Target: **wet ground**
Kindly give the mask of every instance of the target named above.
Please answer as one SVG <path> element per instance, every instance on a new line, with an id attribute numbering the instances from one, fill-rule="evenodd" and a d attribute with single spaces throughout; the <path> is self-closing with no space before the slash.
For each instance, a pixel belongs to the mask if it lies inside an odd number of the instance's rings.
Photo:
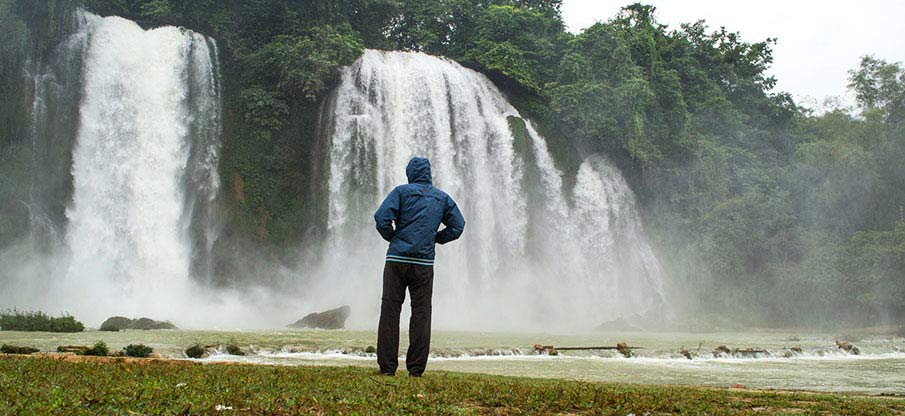
<path id="1" fill-rule="evenodd" d="M 849 341 L 860 350 L 858 355 L 837 348 L 835 335 L 768 331 L 725 333 L 644 333 L 640 332 L 564 334 L 477 332 L 435 332 L 429 369 L 538 377 L 617 382 L 722 386 L 742 386 L 748 388 L 792 389 L 880 394 L 905 394 L 905 339 L 880 335 L 858 337 Z M 367 348 L 376 344 L 375 333 L 371 331 L 278 330 L 274 331 L 133 331 L 114 332 L 93 331 L 71 334 L 0 332 L 0 343 L 37 347 L 44 351 L 54 351 L 59 345 L 89 345 L 102 339 L 114 352 L 129 344 L 144 343 L 164 356 L 182 358 L 183 349 L 196 343 L 212 347 L 204 361 L 235 361 L 289 365 L 348 365 L 376 367 L 375 357 Z M 620 341 L 637 348 L 630 358 L 614 350 L 559 351 L 557 356 L 535 351 L 534 344 L 558 346 L 616 346 Z M 229 356 L 223 347 L 231 342 L 246 351 L 246 356 Z M 401 352 L 405 351 L 407 334 L 402 332 Z M 715 350 L 724 345 L 729 352 Z"/>

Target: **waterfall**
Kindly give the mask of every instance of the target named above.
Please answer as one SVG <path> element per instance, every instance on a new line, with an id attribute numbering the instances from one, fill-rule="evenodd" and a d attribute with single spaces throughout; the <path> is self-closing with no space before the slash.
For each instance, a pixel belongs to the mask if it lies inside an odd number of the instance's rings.
<path id="1" fill-rule="evenodd" d="M 89 320 L 103 318 L 91 314 L 155 314 L 159 319 L 171 317 L 178 306 L 180 310 L 192 276 L 210 273 L 210 250 L 218 228 L 215 202 L 220 184 L 217 169 L 221 134 L 219 76 L 214 40 L 182 28 L 166 27 L 145 31 L 134 22 L 117 17 L 102 18 L 80 10 L 78 31 L 72 39 L 84 39 L 81 95 L 78 106 L 78 128 L 72 154 L 72 200 L 65 213 L 68 222 L 64 241 L 71 255 L 63 287 L 85 297 L 85 302 L 103 301 L 111 305 L 102 311 L 89 307 L 83 309 Z"/>
<path id="2" fill-rule="evenodd" d="M 37 56 L 27 66 L 34 93 L 31 124 L 31 164 L 29 210 L 30 230 L 37 249 L 47 253 L 59 245 L 66 226 L 65 209 L 71 197 L 71 175 L 70 171 L 73 144 L 76 139 L 80 95 L 82 90 L 83 59 L 88 45 L 88 32 L 77 31 L 57 46 L 44 63 Z M 73 17 L 76 27 L 85 27 L 93 17 L 85 13 L 75 13 Z"/>
<path id="3" fill-rule="evenodd" d="M 317 281 L 312 290 L 324 307 L 337 303 L 353 304 L 354 325 L 374 326 L 379 302 L 385 244 L 374 230 L 371 215 L 391 188 L 406 181 L 404 170 L 409 158 L 417 154 L 431 159 L 435 185 L 449 193 L 457 201 L 468 221 L 462 240 L 438 247 L 434 293 L 434 321 L 444 328 L 586 328 L 621 316 L 656 313 L 665 306 L 662 271 L 645 239 L 633 193 L 617 169 L 599 155 L 582 161 L 572 188 L 566 186 L 543 137 L 517 111 L 486 77 L 451 61 L 423 54 L 367 50 L 352 66 L 343 69 L 337 90 L 328 103 L 325 132 L 329 145 L 327 240 Z M 516 134 L 521 121 L 527 134 Z"/>
<path id="4" fill-rule="evenodd" d="M 375 233 L 371 215 L 386 194 L 405 179 L 404 168 L 411 155 L 427 156 L 432 162 L 435 184 L 456 198 L 468 222 L 463 239 L 438 249 L 434 296 L 435 322 L 444 329 L 584 329 L 621 316 L 658 314 L 667 306 L 659 264 L 645 238 L 634 195 L 617 169 L 601 156 L 591 156 L 566 169 L 552 155 L 545 140 L 486 77 L 449 60 L 416 53 L 368 51 L 350 67 L 343 68 L 337 88 L 325 103 L 318 131 L 325 140 L 324 185 L 326 236 L 317 249 L 303 248 L 319 257 L 292 274 L 300 292 L 253 287 L 259 276 L 252 276 L 242 293 L 202 292 L 213 273 L 212 251 L 221 229 L 218 167 L 222 132 L 218 52 L 215 41 L 183 28 L 167 27 L 144 30 L 130 20 L 78 11 L 76 32 L 60 45 L 47 63 L 34 65 L 33 152 L 34 171 L 30 207 L 34 228 L 56 241 L 49 267 L 27 269 L 21 282 L 35 275 L 49 275 L 47 283 L 29 282 L 31 294 L 18 299 L 42 299 L 30 305 L 72 312 L 92 325 L 113 314 L 143 315 L 200 325 L 211 324 L 198 314 L 218 316 L 218 322 L 259 321 L 346 304 L 353 305 L 351 327 L 374 327 L 378 313 L 385 242 Z"/>

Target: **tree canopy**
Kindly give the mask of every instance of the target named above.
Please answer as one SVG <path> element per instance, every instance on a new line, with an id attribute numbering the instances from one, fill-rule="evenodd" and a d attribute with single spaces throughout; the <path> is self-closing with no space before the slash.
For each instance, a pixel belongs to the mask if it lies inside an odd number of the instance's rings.
<path id="1" fill-rule="evenodd" d="M 280 250 L 318 235 L 324 207 L 301 196 L 315 194 L 322 155 L 316 130 L 320 104 L 334 86 L 339 68 L 350 64 L 367 48 L 419 51 L 446 56 L 487 75 L 509 96 L 514 105 L 537 122 L 566 177 L 574 174 L 578 157 L 602 151 L 620 166 L 639 198 L 650 236 L 677 290 L 689 296 L 689 311 L 714 316 L 744 310 L 735 320 L 755 322 L 810 323 L 827 321 L 872 322 L 905 318 L 905 166 L 905 67 L 868 55 L 850 72 L 849 85 L 858 99 L 858 110 L 838 109 L 819 114 L 797 105 L 788 93 L 775 90 L 776 80 L 768 75 L 775 38 L 749 43 L 738 33 L 697 20 L 672 29 L 658 22 L 655 6 L 628 4 L 617 15 L 574 34 L 565 31 L 558 0 L 66 0 L 35 3 L 25 0 L 0 0 L 0 28 L 4 33 L 0 90 L 8 102 L 27 102 L 27 91 L 17 80 L 30 50 L 46 52 L 64 29 L 59 15 L 79 4 L 98 14 L 129 17 L 146 27 L 177 24 L 212 36 L 220 45 L 224 79 L 225 139 L 221 169 L 231 215 L 224 241 L 252 241 L 272 248 L 275 257 L 294 255 Z M 13 155 L 27 117 L 27 106 L 3 106 L 0 148 Z M 0 202 L 0 223 L 21 214 L 13 203 Z M 19 172 L 10 155 L 1 165 Z"/>

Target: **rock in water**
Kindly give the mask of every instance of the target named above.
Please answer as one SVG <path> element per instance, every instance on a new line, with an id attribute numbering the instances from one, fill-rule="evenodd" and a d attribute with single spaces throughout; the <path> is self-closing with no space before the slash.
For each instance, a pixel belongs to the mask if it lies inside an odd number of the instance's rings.
<path id="1" fill-rule="evenodd" d="M 857 347 L 846 341 L 840 341 L 836 341 L 837 348 L 850 354 L 856 355 L 860 355 L 860 349 Z"/>
<path id="2" fill-rule="evenodd" d="M 171 323 L 167 321 L 157 321 L 147 318 L 139 318 L 132 321 L 132 325 L 131 329 L 149 330 L 156 329 L 176 329 L 176 326 Z"/>
<path id="3" fill-rule="evenodd" d="M 293 324 L 289 325 L 290 328 L 307 328 L 330 329 L 343 329 L 345 325 L 345 321 L 349 316 L 351 312 L 351 306 L 345 305 L 338 308 L 318 313 L 311 313 Z"/>
<path id="4" fill-rule="evenodd" d="M 116 332 L 124 329 L 128 329 L 132 323 L 131 319 L 119 316 L 115 316 L 109 318 L 102 323 L 99 329 L 101 331 L 107 331 Z"/>
<path id="5" fill-rule="evenodd" d="M 147 318 L 131 319 L 119 316 L 115 316 L 108 319 L 101 324 L 100 329 L 102 331 L 110 331 L 114 332 L 129 329 L 147 330 L 156 329 L 177 329 L 175 325 L 167 321 L 157 321 Z"/>

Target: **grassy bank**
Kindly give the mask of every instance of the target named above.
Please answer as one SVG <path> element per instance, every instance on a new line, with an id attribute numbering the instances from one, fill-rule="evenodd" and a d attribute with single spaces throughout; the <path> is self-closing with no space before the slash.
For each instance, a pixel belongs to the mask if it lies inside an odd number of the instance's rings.
<path id="1" fill-rule="evenodd" d="M 185 361 L 73 357 L 48 358 L 0 356 L 0 414 L 261 414 L 412 414 L 509 414 L 586 413 L 623 415 L 630 414 L 743 414 L 754 413 L 861 414 L 905 414 L 905 400 L 828 394 L 751 391 L 685 387 L 628 385 L 533 379 L 430 371 L 420 380 L 401 375 L 393 378 L 375 376 L 375 370 L 347 367 L 286 367 L 239 365 L 204 365 Z"/>

